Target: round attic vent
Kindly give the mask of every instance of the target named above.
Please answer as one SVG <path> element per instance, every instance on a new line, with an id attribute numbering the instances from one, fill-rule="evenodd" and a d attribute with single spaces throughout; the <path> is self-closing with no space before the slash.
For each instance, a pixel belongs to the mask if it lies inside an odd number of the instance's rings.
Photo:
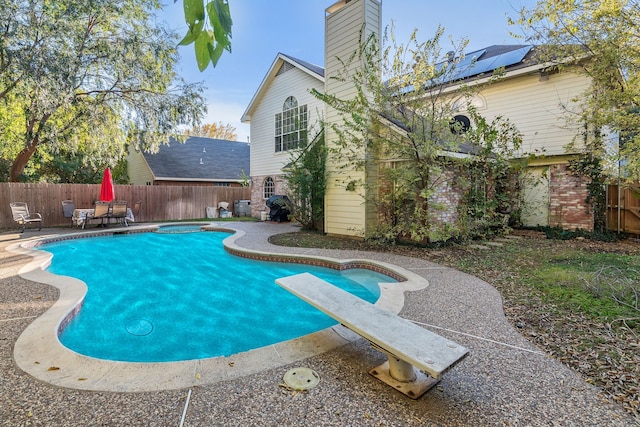
<path id="1" fill-rule="evenodd" d="M 455 116 L 451 119 L 449 123 L 451 132 L 454 134 L 461 134 L 466 133 L 469 129 L 471 124 L 470 120 L 467 116 L 460 114 Z"/>

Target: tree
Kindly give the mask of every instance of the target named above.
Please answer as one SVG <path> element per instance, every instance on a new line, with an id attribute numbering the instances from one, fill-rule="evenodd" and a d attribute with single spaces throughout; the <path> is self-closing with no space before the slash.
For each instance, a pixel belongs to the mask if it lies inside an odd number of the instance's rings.
<path id="1" fill-rule="evenodd" d="M 22 141 L 23 135 L 20 119 L 22 110 L 18 104 L 12 101 L 14 97 L 10 94 L 6 94 L 0 101 L 0 181 L 5 181 L 9 175 L 9 171 L 13 160 L 20 150 L 20 145 L 15 141 Z"/>
<path id="2" fill-rule="evenodd" d="M 228 123 L 224 125 L 221 121 L 217 123 L 211 123 L 193 127 L 192 129 L 187 130 L 186 134 L 191 136 L 195 136 L 228 140 L 237 140 L 237 132 L 235 127 Z"/>
<path id="3" fill-rule="evenodd" d="M 539 0 L 533 8 L 522 8 L 517 19 L 510 22 L 524 28 L 527 40 L 543 46 L 541 59 L 549 62 L 552 67 L 577 70 L 590 78 L 592 83 L 581 98 L 580 111 L 570 111 L 568 119 L 582 124 L 586 132 L 577 136 L 572 148 L 581 147 L 584 155 L 573 165 L 593 179 L 599 180 L 594 187 L 601 186 L 607 175 L 617 175 L 619 164 L 622 179 L 640 180 L 640 126 L 640 6 L 639 0 L 581 0 Z"/>
<path id="4" fill-rule="evenodd" d="M 292 205 L 292 216 L 307 230 L 321 230 L 323 226 L 324 210 L 324 199 L 326 188 L 326 176 L 325 172 L 327 155 L 323 130 L 305 147 L 292 151 L 291 161 L 284 170 L 284 176 L 287 182 L 288 189 L 287 193 Z"/>
<path id="5" fill-rule="evenodd" d="M 380 225 L 368 235 L 388 241 L 408 239 L 418 242 L 446 241 L 458 237 L 467 238 L 482 232 L 475 229 L 479 224 L 486 229 L 495 226 L 486 219 L 496 219 L 501 225 L 505 222 L 495 213 L 502 207 L 486 202 L 490 195 L 496 195 L 495 183 L 499 174 L 509 174 L 509 161 L 494 162 L 494 158 L 507 159 L 518 146 L 521 136 L 503 117 L 490 122 L 480 121 L 481 117 L 474 112 L 474 121 L 483 125 L 476 131 L 464 132 L 459 122 L 451 122 L 458 108 L 472 110 L 468 104 L 474 91 L 464 85 L 452 91 L 450 83 L 457 80 L 457 66 L 464 57 L 463 51 L 468 41 L 452 45 L 452 50 L 445 55 L 440 45 L 444 29 L 439 27 L 433 38 L 420 43 L 414 30 L 408 45 L 397 45 L 392 33 L 388 45 L 379 53 L 378 41 L 373 36 L 361 41 L 360 50 L 344 61 L 345 73 L 330 78 L 351 79 L 357 95 L 350 99 L 341 99 L 330 94 L 314 93 L 342 114 L 342 123 L 331 125 L 338 139 L 329 149 L 330 160 L 344 170 L 366 170 L 365 181 L 343 182 L 347 191 L 364 187 L 367 201 L 376 207 Z M 483 188 L 484 198 L 466 198 L 474 207 L 460 206 L 459 222 L 442 221 L 439 214 L 451 206 L 445 206 L 435 198 L 442 183 L 450 179 L 452 170 L 457 176 L 456 181 L 468 194 L 472 178 L 480 179 L 493 189 Z M 483 154 L 470 161 L 478 165 L 475 178 L 468 175 L 468 165 L 447 154 L 460 152 L 461 143 L 475 144 Z M 354 62 L 362 65 L 353 73 L 348 72 Z M 473 216 L 466 214 L 473 209 Z"/>
<path id="6" fill-rule="evenodd" d="M 0 50 L 0 97 L 22 123 L 18 148 L 9 171 L 9 180 L 17 182 L 33 154 L 45 145 L 73 152 L 83 147 L 73 146 L 81 129 L 90 130 L 92 144 L 87 144 L 87 149 L 99 148 L 96 158 L 102 153 L 123 152 L 125 145 L 130 144 L 149 150 L 157 149 L 181 125 L 195 125 L 204 114 L 206 108 L 200 84 L 186 84 L 176 77 L 174 69 L 178 60 L 177 35 L 155 25 L 151 14 L 161 6 L 156 0 L 107 0 L 99 2 L 78 2 L 73 0 L 20 2 L 13 0 L 0 0 L 0 7 L 5 13 Z M 0 128 L 2 143 L 15 144 L 10 135 Z"/>
<path id="7" fill-rule="evenodd" d="M 180 45 L 194 44 L 195 53 L 198 66 L 201 72 L 207 68 L 210 63 L 215 67 L 224 50 L 231 52 L 231 43 L 230 43 L 232 22 L 229 7 L 227 0 L 212 0 L 205 5 L 203 0 L 183 0 L 185 20 L 188 26 L 187 33 L 181 41 Z M 207 22 L 211 28 L 207 28 Z"/>

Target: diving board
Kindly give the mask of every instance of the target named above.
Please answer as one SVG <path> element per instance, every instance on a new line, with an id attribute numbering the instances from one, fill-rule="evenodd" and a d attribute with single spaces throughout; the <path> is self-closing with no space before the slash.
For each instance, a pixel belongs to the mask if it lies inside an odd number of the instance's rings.
<path id="1" fill-rule="evenodd" d="M 295 275 L 277 279 L 277 284 L 336 320 L 349 329 L 366 339 L 377 349 L 387 354 L 388 360 L 383 364 L 370 370 L 370 374 L 410 397 L 416 399 L 438 383 L 442 375 L 465 357 L 468 353 L 468 349 L 353 295 L 331 284 L 308 273 Z"/>

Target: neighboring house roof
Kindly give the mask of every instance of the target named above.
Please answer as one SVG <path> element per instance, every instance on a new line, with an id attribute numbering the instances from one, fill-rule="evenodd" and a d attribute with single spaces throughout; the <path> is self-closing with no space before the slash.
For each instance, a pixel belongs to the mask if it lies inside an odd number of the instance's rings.
<path id="1" fill-rule="evenodd" d="M 282 53 L 278 53 L 275 59 L 254 95 L 241 118 L 241 122 L 245 123 L 250 121 L 253 113 L 264 96 L 268 88 L 273 80 L 278 74 L 283 65 L 287 64 L 300 70 L 319 80 L 320 82 L 324 82 L 324 68 L 307 62 Z"/>
<path id="2" fill-rule="evenodd" d="M 250 175 L 249 143 L 191 136 L 183 144 L 171 138 L 168 145 L 162 145 L 157 153 L 142 153 L 156 180 L 200 181 L 223 182 L 241 182 L 244 178 L 243 174 Z"/>

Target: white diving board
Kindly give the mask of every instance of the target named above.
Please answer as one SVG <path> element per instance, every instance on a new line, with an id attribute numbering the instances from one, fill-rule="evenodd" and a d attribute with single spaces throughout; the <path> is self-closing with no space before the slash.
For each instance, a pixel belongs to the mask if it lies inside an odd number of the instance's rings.
<path id="1" fill-rule="evenodd" d="M 336 320 L 349 329 L 366 339 L 375 347 L 388 355 L 388 361 L 368 371 L 372 375 L 410 397 L 416 399 L 438 383 L 442 375 L 465 357 L 468 353 L 468 349 L 381 308 L 365 301 L 331 284 L 308 273 L 295 275 L 277 279 L 276 283 L 282 287 Z"/>

